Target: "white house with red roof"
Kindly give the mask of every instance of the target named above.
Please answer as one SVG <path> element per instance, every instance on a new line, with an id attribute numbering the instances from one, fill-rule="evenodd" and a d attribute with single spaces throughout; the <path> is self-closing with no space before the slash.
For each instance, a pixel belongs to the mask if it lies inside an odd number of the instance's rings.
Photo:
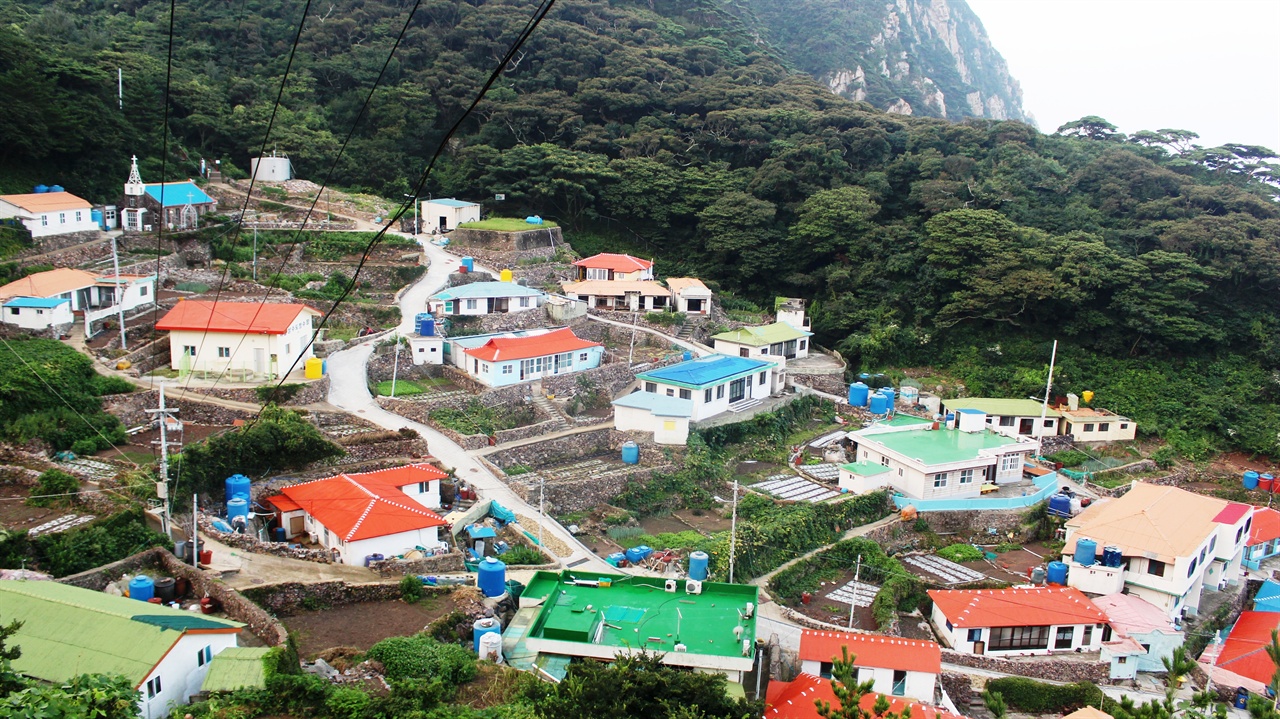
<path id="1" fill-rule="evenodd" d="M 419 547 L 430 549 L 442 546 L 438 530 L 447 524 L 434 510 L 440 508 L 440 481 L 448 475 L 430 464 L 414 464 L 366 473 L 345 474 L 286 487 L 266 501 L 275 508 L 279 525 L 285 529 L 287 539 L 306 534 L 311 542 L 338 553 L 344 563 L 360 563 L 370 555 L 394 556 Z"/>
<path id="2" fill-rule="evenodd" d="M 841 704 L 831 687 L 831 681 L 803 671 L 792 682 L 770 681 L 766 694 L 764 719 L 821 719 L 815 702 L 822 701 L 834 708 L 840 708 Z M 878 701 L 883 697 L 889 705 L 887 711 L 901 715 L 904 709 L 910 709 L 910 719 L 968 719 L 963 716 L 933 705 L 875 692 L 871 692 L 862 696 L 858 706 L 870 714 Z"/>
<path id="3" fill-rule="evenodd" d="M 157 323 L 156 329 L 170 332 L 171 368 L 182 372 L 239 375 L 244 381 L 277 379 L 281 373 L 311 357 L 312 319 L 322 314 L 303 304 L 182 300 Z"/>
<path id="4" fill-rule="evenodd" d="M 933 602 L 932 620 L 938 635 L 944 644 L 957 651 L 969 654 L 1004 656 L 1042 655 L 1058 652 L 1099 651 L 1107 618 L 1081 591 L 1070 587 L 1037 587 L 1026 589 L 983 590 L 930 590 L 928 594 Z"/>
<path id="5" fill-rule="evenodd" d="M 465 338 L 452 344 L 451 353 L 460 352 L 455 358 L 455 362 L 461 362 L 461 368 L 477 381 L 492 387 L 508 386 L 595 368 L 601 364 L 604 349 L 602 344 L 578 338 L 570 328 L 559 328 L 544 332 L 526 331 L 489 335 L 479 338 Z"/>
<path id="6" fill-rule="evenodd" d="M 846 647 L 857 668 L 856 679 L 859 683 L 874 680 L 873 691 L 897 697 L 906 697 L 922 700 L 932 700 L 935 694 L 937 678 L 941 671 L 941 650 L 938 644 L 931 641 L 907 639 L 876 634 L 802 630 L 799 654 L 802 672 L 830 679 L 834 659 L 842 657 L 842 650 Z"/>
<path id="7" fill-rule="evenodd" d="M 572 264 L 577 270 L 577 281 L 598 280 L 640 281 L 647 280 L 654 280 L 654 262 L 623 254 L 601 253 L 596 255 L 576 261 Z"/>
<path id="8" fill-rule="evenodd" d="M 1243 565 L 1255 571 L 1260 569 L 1262 561 L 1280 554 L 1280 511 L 1268 507 L 1254 509 L 1252 525 L 1243 560 Z"/>

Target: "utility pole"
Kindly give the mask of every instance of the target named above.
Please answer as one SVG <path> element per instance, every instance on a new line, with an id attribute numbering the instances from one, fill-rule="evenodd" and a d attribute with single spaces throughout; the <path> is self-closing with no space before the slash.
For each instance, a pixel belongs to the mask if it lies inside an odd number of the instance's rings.
<path id="1" fill-rule="evenodd" d="M 394 399 L 395 397 L 398 374 L 398 365 L 400 353 L 400 339 L 397 332 L 395 335 L 395 348 L 393 370 L 393 376 L 390 397 Z"/>
<path id="2" fill-rule="evenodd" d="M 122 279 L 120 275 L 117 246 L 117 240 L 115 236 L 111 237 L 113 265 L 115 277 L 114 278 L 113 299 L 116 303 L 119 310 L 121 349 L 126 351 L 127 349 L 123 296 L 116 297 L 116 293 L 124 294 L 120 290 Z M 88 329 L 86 320 L 86 336 L 88 336 Z"/>
<path id="3" fill-rule="evenodd" d="M 633 330 L 631 334 L 630 345 L 628 360 L 629 367 L 633 361 L 634 346 L 636 330 L 638 322 L 638 313 L 633 313 Z"/>
<path id="4" fill-rule="evenodd" d="M 123 110 L 123 81 L 122 68 L 118 68 L 118 101 L 119 109 Z"/>
<path id="5" fill-rule="evenodd" d="M 858 590 L 860 586 L 860 567 L 863 555 L 859 554 L 857 558 L 853 591 L 853 596 L 850 602 L 850 612 L 848 626 L 849 630 L 853 629 L 854 613 L 856 606 L 856 601 Z"/>
<path id="6" fill-rule="evenodd" d="M 540 498 L 539 511 L 541 516 L 541 520 L 539 524 L 539 544 L 540 548 L 545 548 L 543 530 L 546 522 L 545 507 L 545 477 L 540 476 Z"/>
<path id="7" fill-rule="evenodd" d="M 157 485 L 157 495 L 164 503 L 164 529 L 167 536 L 172 540 L 173 536 L 170 514 L 171 508 L 167 484 L 168 480 L 168 453 L 167 424 L 172 415 L 180 412 L 179 408 L 170 408 L 166 406 L 165 385 L 161 383 L 159 391 L 159 408 L 144 410 L 149 414 L 157 416 L 159 422 L 160 434 L 159 445 L 161 454 L 160 461 L 160 479 Z"/>
<path id="8" fill-rule="evenodd" d="M 253 281 L 257 283 L 257 255 L 258 233 L 258 229 L 255 222 L 253 241 L 253 264 L 252 262 Z"/>
<path id="9" fill-rule="evenodd" d="M 732 584 L 734 577 L 734 567 L 736 548 L 736 514 L 738 499 L 738 480 L 735 478 L 733 486 L 733 497 L 731 527 L 731 536 L 729 566 L 729 583 Z"/>
<path id="10" fill-rule="evenodd" d="M 192 551 L 192 567 L 198 570 L 198 556 L 199 552 L 198 529 L 198 525 L 197 521 L 198 515 L 198 494 L 193 494 L 192 515 L 192 531 L 189 543 Z"/>
<path id="11" fill-rule="evenodd" d="M 1042 404 L 1042 409 L 1039 426 L 1035 434 L 1037 443 L 1037 447 L 1036 456 L 1042 458 L 1042 443 L 1045 421 L 1052 383 L 1054 367 L 1056 360 L 1056 352 L 1058 341 L 1054 340 L 1051 356 L 1051 361 L 1046 384 L 1045 393 Z"/>

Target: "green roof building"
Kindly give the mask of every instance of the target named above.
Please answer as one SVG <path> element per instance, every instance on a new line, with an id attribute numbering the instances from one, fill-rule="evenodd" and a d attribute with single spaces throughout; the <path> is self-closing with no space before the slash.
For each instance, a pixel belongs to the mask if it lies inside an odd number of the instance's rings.
<path id="1" fill-rule="evenodd" d="M 1028 398 L 1019 399 L 1001 398 L 964 398 L 943 401 L 943 412 L 953 413 L 962 410 L 975 410 L 986 414 L 986 425 L 994 431 L 1004 435 L 1030 437 L 1058 435 L 1060 431 L 1061 413 L 1051 407 L 1043 408 L 1041 402 Z M 1044 421 L 1040 420 L 1042 411 L 1045 411 Z"/>
<path id="2" fill-rule="evenodd" d="M 265 689 L 266 681 L 265 657 L 271 649 L 266 647 L 231 647 L 214 656 L 201 688 L 201 692 L 228 692 L 243 689 Z"/>
<path id="3" fill-rule="evenodd" d="M 809 353 L 809 339 L 813 333 L 799 329 L 785 322 L 778 321 L 768 325 L 743 327 L 739 329 L 713 335 L 714 349 L 720 353 L 745 357 L 768 359 L 784 364 L 786 359 L 797 359 L 807 357 Z"/>
<path id="4" fill-rule="evenodd" d="M 199 690 L 214 656 L 236 645 L 236 636 L 243 625 L 237 622 L 49 581 L 0 580 L 0 617 L 6 622 L 17 620 L 23 624 L 9 644 L 21 648 L 21 655 L 12 665 L 22 675 L 57 684 L 84 673 L 124 676 L 140 691 L 139 710 L 143 717 L 167 717 L 171 706 L 184 703 Z"/>

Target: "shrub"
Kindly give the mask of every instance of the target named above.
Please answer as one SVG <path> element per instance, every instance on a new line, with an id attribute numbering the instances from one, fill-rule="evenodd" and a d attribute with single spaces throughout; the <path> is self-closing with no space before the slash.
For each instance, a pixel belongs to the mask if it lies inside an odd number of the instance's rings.
<path id="1" fill-rule="evenodd" d="M 279 386 L 271 385 L 260 386 L 255 389 L 255 393 L 259 401 L 263 403 L 273 403 L 282 404 L 291 401 L 306 385 L 299 383 L 287 383 Z"/>
<path id="2" fill-rule="evenodd" d="M 30 492 L 31 496 L 26 503 L 32 506 L 47 507 L 64 500 L 74 501 L 75 496 L 63 497 L 52 497 L 47 495 L 73 495 L 79 491 L 80 483 L 78 479 L 63 471 L 56 469 L 50 469 L 41 474 L 36 485 Z"/>
<path id="3" fill-rule="evenodd" d="M 1035 715 L 1056 715 L 1065 714 L 1088 705 L 1097 705 L 1103 698 L 1102 691 L 1090 683 L 1082 682 L 1064 685 L 1050 684 L 1023 677 L 1003 677 L 988 681 L 985 688 L 988 692 L 1001 694 L 1010 709 Z"/>
<path id="4" fill-rule="evenodd" d="M 651 323 L 671 327 L 684 324 L 685 317 L 682 314 L 674 312 L 651 312 L 646 314 L 645 319 Z"/>
<path id="5" fill-rule="evenodd" d="M 424 633 L 408 637 L 390 637 L 379 642 L 370 649 L 366 656 L 383 664 L 385 675 L 390 679 L 405 679 L 427 676 L 439 679 L 449 686 L 472 680 L 477 673 L 475 657 L 468 650 L 456 645 L 442 644 Z"/>
<path id="6" fill-rule="evenodd" d="M 362 719 L 367 716 L 371 698 L 366 692 L 354 687 L 337 687 L 330 694 L 325 703 L 325 707 L 333 719 Z"/>
<path id="7" fill-rule="evenodd" d="M 530 467 L 520 464 L 515 464 L 504 470 L 504 473 L 508 476 L 516 476 L 526 474 L 532 471 Z"/>
<path id="8" fill-rule="evenodd" d="M 524 545 L 516 545 L 500 558 L 508 565 L 539 565 L 547 563 L 547 559 L 544 554 L 535 548 Z"/>
<path id="9" fill-rule="evenodd" d="M 1088 455 L 1081 451 L 1080 450 L 1065 450 L 1046 456 L 1049 461 L 1062 463 L 1064 467 L 1075 467 L 1081 465 L 1089 459 Z"/>
<path id="10" fill-rule="evenodd" d="M 406 575 L 398 582 L 402 597 L 407 603 L 415 603 L 421 599 L 423 595 L 423 586 L 421 581 L 417 576 L 411 575 Z"/>
<path id="11" fill-rule="evenodd" d="M 153 547 L 172 548 L 172 541 L 148 528 L 140 508 L 134 508 L 83 527 L 56 534 L 42 535 L 32 540 L 39 564 L 58 578 L 113 562 Z"/>
<path id="12" fill-rule="evenodd" d="M 1175 463 L 1177 452 L 1170 446 L 1166 445 L 1159 448 L 1152 453 L 1151 458 L 1159 468 L 1164 469 L 1171 468 Z"/>
<path id="13" fill-rule="evenodd" d="M 945 559 L 959 563 L 977 561 L 984 559 L 984 553 L 974 546 L 967 544 L 952 544 L 939 550 L 937 554 Z"/>

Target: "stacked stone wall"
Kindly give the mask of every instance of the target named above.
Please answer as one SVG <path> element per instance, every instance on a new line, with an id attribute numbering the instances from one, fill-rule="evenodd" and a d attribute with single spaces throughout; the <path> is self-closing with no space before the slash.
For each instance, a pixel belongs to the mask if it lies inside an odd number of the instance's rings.
<path id="1" fill-rule="evenodd" d="M 1089 661 L 1082 657 L 1056 659 L 1052 657 L 1038 657 L 1025 661 L 967 654 L 944 648 L 942 652 L 942 662 L 1005 674 L 1059 682 L 1087 682 L 1097 684 L 1108 684 L 1110 670 L 1108 662 Z"/>

